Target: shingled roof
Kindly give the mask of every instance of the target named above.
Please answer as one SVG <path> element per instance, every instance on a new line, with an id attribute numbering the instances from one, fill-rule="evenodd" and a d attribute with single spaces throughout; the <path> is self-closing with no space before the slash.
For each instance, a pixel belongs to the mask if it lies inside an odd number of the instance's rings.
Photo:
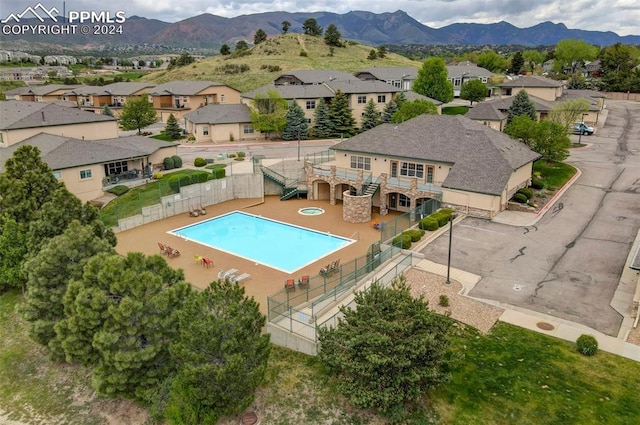
<path id="1" fill-rule="evenodd" d="M 303 84 L 319 84 L 331 81 L 340 81 L 359 80 L 356 76 L 344 71 L 332 70 L 296 70 L 285 74 L 281 74 L 275 81 L 288 77 L 293 77 L 299 80 Z"/>
<path id="2" fill-rule="evenodd" d="M 513 171 L 539 158 L 540 155 L 532 151 L 522 143 L 504 134 L 459 115 L 451 116 L 424 114 L 398 125 L 384 124 L 367 131 L 333 146 L 333 150 L 453 164 L 441 187 L 500 196 L 505 189 Z"/>
<path id="3" fill-rule="evenodd" d="M 382 81 L 407 79 L 413 80 L 417 78 L 418 69 L 414 67 L 369 67 L 364 69 L 360 70 L 355 73 L 357 77 L 361 74 L 370 74 L 377 79 Z"/>
<path id="4" fill-rule="evenodd" d="M 266 94 L 272 90 L 276 91 L 283 99 L 307 99 L 330 98 L 334 96 L 334 93 L 325 84 L 305 85 L 279 85 L 269 84 L 242 94 L 242 97 L 253 99 L 258 94 Z"/>
<path id="5" fill-rule="evenodd" d="M 183 96 L 195 95 L 208 88 L 214 86 L 223 86 L 223 84 L 219 82 L 209 81 L 183 81 L 177 80 L 161 84 L 150 90 L 150 94 L 155 95 L 185 95 Z"/>
<path id="6" fill-rule="evenodd" d="M 251 112 L 248 106 L 244 104 L 215 104 L 202 107 L 185 115 L 185 119 L 197 124 L 217 124 L 240 123 L 246 123 L 251 122 Z"/>
<path id="7" fill-rule="evenodd" d="M 43 161 L 47 163 L 51 169 L 58 170 L 82 166 L 127 160 L 152 154 L 160 149 L 178 145 L 177 143 L 170 143 L 142 136 L 132 136 L 88 141 L 45 133 L 40 133 L 6 148 L 0 149 L 0 172 L 4 170 L 4 163 L 12 156 L 14 151 L 23 145 L 31 145 L 39 148 Z"/>
<path id="8" fill-rule="evenodd" d="M 543 76 L 532 75 L 530 76 L 525 76 L 517 78 L 513 80 L 507 80 L 497 86 L 502 87 L 521 87 L 528 88 L 526 87 L 537 88 L 552 88 L 561 87 L 564 85 L 563 82 L 551 79 Z"/>
<path id="9" fill-rule="evenodd" d="M 36 102 L 9 100 L 11 101 L 0 102 L 0 130 L 8 130 L 25 128 L 46 127 L 50 126 L 74 124 L 98 122 L 111 121 L 116 121 L 116 118 L 104 115 L 77 109 L 46 102 Z"/>

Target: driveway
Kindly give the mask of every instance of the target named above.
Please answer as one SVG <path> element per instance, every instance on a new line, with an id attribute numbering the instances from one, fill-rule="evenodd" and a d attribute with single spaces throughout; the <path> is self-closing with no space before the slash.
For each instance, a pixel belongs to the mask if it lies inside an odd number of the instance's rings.
<path id="1" fill-rule="evenodd" d="M 580 323 L 612 336 L 617 336 L 623 318 L 610 305 L 628 255 L 640 225 L 640 103 L 620 101 L 608 101 L 608 115 L 605 126 L 598 129 L 594 136 L 582 136 L 582 141 L 591 144 L 586 148 L 573 150 L 568 161 L 582 170 L 583 174 L 534 227 L 514 227 L 480 219 L 467 218 L 454 228 L 451 266 L 484 276 L 469 295 L 533 310 Z M 445 264 L 447 260 L 448 232 L 422 251 L 428 259 Z"/>

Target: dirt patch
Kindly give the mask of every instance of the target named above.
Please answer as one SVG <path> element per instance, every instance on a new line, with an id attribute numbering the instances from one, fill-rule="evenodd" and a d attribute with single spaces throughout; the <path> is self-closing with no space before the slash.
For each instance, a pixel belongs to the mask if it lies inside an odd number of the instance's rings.
<path id="1" fill-rule="evenodd" d="M 640 325 L 636 328 L 631 330 L 628 336 L 627 341 L 628 342 L 636 345 L 640 345 Z"/>

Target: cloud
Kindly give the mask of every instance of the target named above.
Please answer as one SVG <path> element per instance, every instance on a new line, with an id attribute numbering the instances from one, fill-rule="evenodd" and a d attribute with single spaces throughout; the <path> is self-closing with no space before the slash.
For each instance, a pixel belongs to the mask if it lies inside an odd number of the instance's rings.
<path id="1" fill-rule="evenodd" d="M 568 28 L 615 32 L 621 35 L 640 35 L 640 8 L 637 0 L 576 0 L 570 1 L 562 0 L 396 0 L 392 2 L 385 0 L 319 0 L 312 2 L 297 0 L 220 0 L 213 2 L 209 0 L 112 0 L 97 3 L 93 0 L 66 0 L 66 9 L 94 11 L 102 9 L 111 11 L 124 10 L 127 16 L 135 15 L 174 22 L 204 13 L 209 13 L 229 18 L 240 15 L 276 11 L 304 12 L 325 11 L 345 13 L 351 10 L 360 10 L 378 13 L 402 10 L 423 24 L 436 28 L 459 22 L 490 23 L 505 21 L 522 28 L 530 27 L 545 21 L 565 24 Z M 20 12 L 27 6 L 41 1 L 46 7 L 55 6 L 62 12 L 62 0 L 33 0 L 29 2 L 22 0 L 2 0 L 2 18 L 12 12 Z"/>

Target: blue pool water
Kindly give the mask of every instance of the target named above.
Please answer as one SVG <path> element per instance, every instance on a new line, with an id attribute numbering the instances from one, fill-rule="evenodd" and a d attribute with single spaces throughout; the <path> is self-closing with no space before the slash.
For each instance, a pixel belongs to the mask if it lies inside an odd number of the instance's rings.
<path id="1" fill-rule="evenodd" d="M 290 274 L 305 266 L 354 242 L 354 240 L 284 223 L 242 212 L 235 211 L 199 223 L 169 231 L 169 233 L 246 259 Z"/>

